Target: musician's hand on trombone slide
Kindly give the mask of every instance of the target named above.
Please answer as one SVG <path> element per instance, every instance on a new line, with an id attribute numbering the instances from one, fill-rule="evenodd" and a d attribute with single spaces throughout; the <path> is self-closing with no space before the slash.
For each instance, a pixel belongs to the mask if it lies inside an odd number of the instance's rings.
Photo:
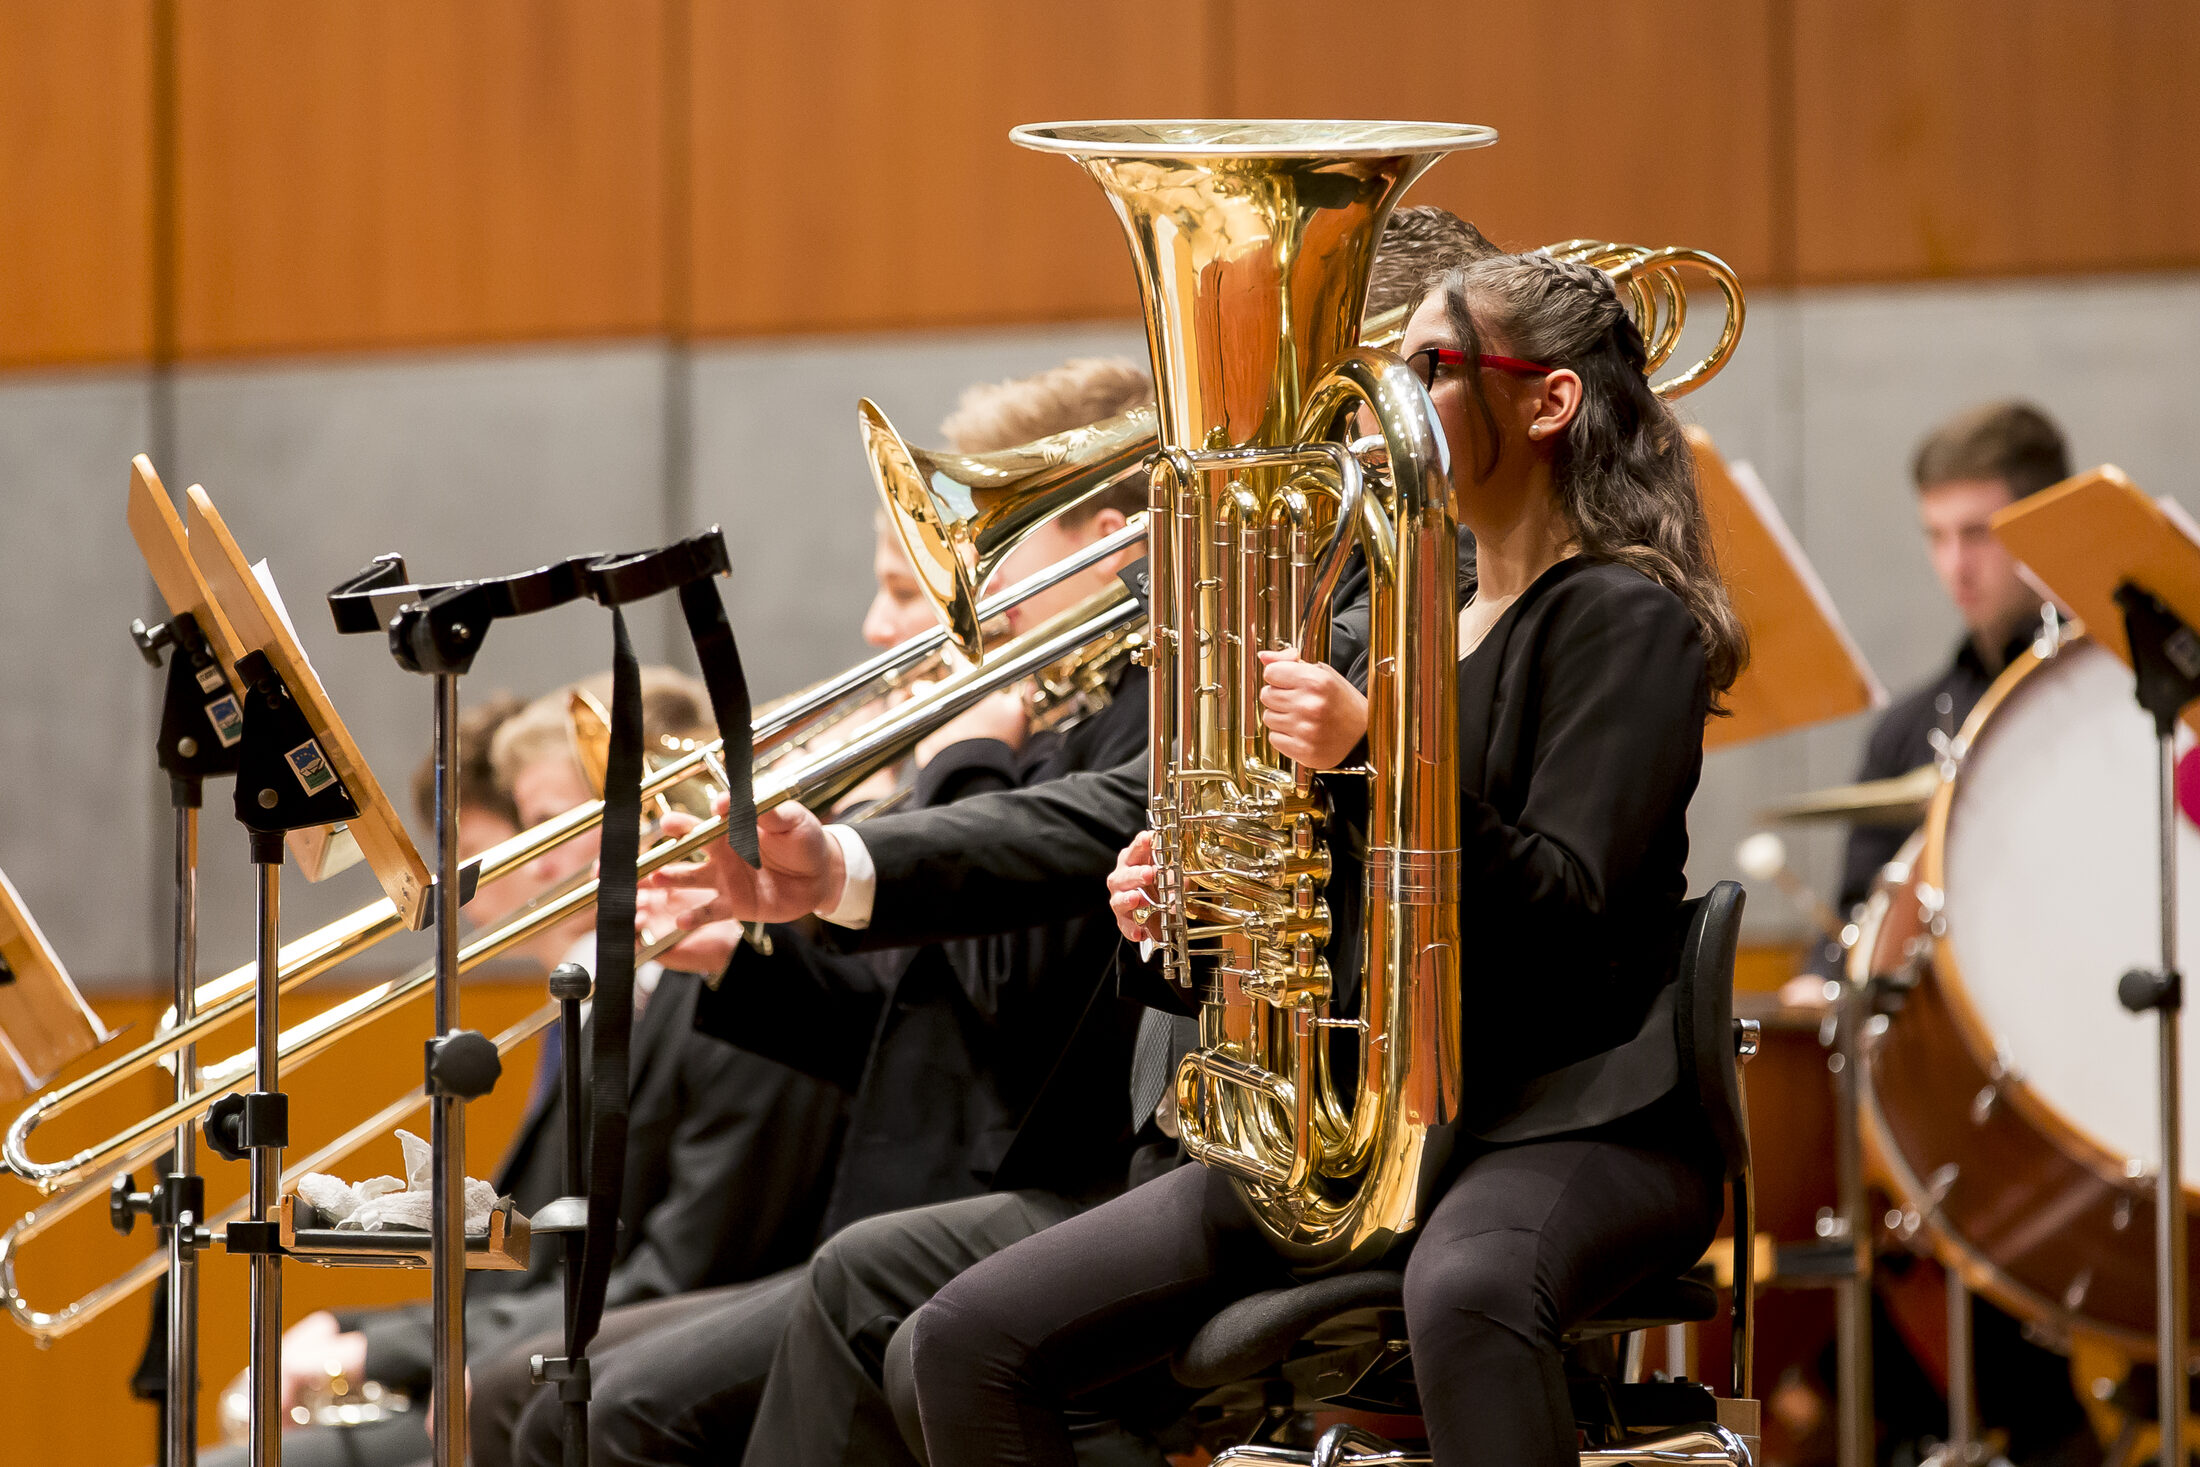
<path id="1" fill-rule="evenodd" d="M 675 916 L 678 925 L 692 932 L 721 921 L 788 921 L 835 906 L 840 899 L 847 872 L 841 850 L 813 813 L 798 804 L 788 803 L 758 814 L 757 826 L 762 868 L 752 869 L 723 841 L 713 841 L 695 861 L 664 867 L 644 878 L 642 884 L 652 890 L 702 894 Z M 679 838 L 700 822 L 676 812 L 663 816 L 661 826 L 665 837 Z M 712 796 L 713 814 L 724 815 L 728 803 L 722 793 Z"/>

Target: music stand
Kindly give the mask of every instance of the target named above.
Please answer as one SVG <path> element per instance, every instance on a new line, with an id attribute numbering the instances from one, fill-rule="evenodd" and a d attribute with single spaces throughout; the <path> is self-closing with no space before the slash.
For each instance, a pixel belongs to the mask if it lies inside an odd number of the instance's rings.
<path id="1" fill-rule="evenodd" d="M 1843 623 L 1826 588 L 1761 482 L 1746 465 L 1728 466 L 1706 431 L 1691 425 L 1684 430 L 1694 460 L 1719 569 L 1751 642 L 1752 660 L 1726 696 L 1729 715 L 1711 720 L 1705 730 L 1705 750 L 1731 747 L 1884 706 L 1888 696 Z"/>
<path id="2" fill-rule="evenodd" d="M 43 1088 L 63 1066 L 113 1037 L 79 992 L 62 963 L 4 872 L 0 872 L 0 1102 L 12 1102 Z"/>
<path id="3" fill-rule="evenodd" d="M 2148 497 L 2117 468 L 2103 465 L 2002 509 L 1989 522 L 1996 535 L 2042 587 L 2083 622 L 2088 634 L 2134 669 L 2136 698 L 2154 721 L 2159 753 L 2157 817 L 2159 834 L 2160 968 L 2123 974 L 2118 999 L 2135 1014 L 2152 1009 L 2158 1017 L 2161 1157 L 2156 1183 L 2157 1367 L 2161 1383 L 2159 1461 L 2181 1467 L 2186 1384 L 2188 1285 L 2186 1209 L 2182 1171 L 2181 979 L 2177 968 L 2175 726 L 2200 693 L 2200 538 L 2182 514 Z"/>
<path id="4" fill-rule="evenodd" d="M 234 629 L 241 660 L 256 652 L 264 655 L 293 697 L 319 745 L 318 752 L 360 811 L 346 823 L 366 862 L 407 927 L 416 930 L 426 925 L 431 879 L 425 863 L 319 681 L 295 636 L 202 487 L 187 490 L 190 556 Z M 311 786 L 319 777 L 300 771 L 303 781 Z"/>
<path id="5" fill-rule="evenodd" d="M 281 1153 L 288 1140 L 287 1097 L 280 1091 L 280 963 L 279 876 L 287 835 L 297 829 L 346 821 L 389 901 L 410 928 L 423 925 L 431 889 L 424 863 L 326 694 L 287 622 L 201 486 L 187 490 L 187 549 L 217 620 L 227 620 L 238 656 L 228 669 L 241 687 L 244 710 L 234 804 L 258 872 L 254 1091 L 223 1098 L 208 1115 L 209 1142 L 225 1154 L 250 1157 L 249 1219 L 232 1222 L 223 1234 L 226 1251 L 249 1256 L 251 1309 L 249 1441 L 250 1467 L 274 1467 L 280 1461 Z"/>
<path id="6" fill-rule="evenodd" d="M 132 459 L 132 481 L 125 517 L 170 615 L 169 623 L 140 632 L 141 623 L 132 623 L 141 650 L 152 662 L 182 634 L 196 631 L 223 676 L 232 699 L 226 715 L 240 721 L 244 690 L 233 669 L 245 652 L 227 616 L 216 606 L 203 574 L 191 558 L 184 525 L 149 458 L 141 453 Z M 363 855 L 346 822 L 295 829 L 286 837 L 292 859 L 309 882 L 318 882 L 357 863 Z M 222 737 L 212 751 L 232 751 L 235 745 L 235 729 L 213 705 L 219 690 L 206 686 L 208 719 Z M 205 768 L 201 775 L 234 773 L 234 752 L 223 766 Z M 176 761 L 176 752 L 165 737 L 162 750 L 164 767 Z"/>
<path id="7" fill-rule="evenodd" d="M 156 750 L 157 763 L 167 773 L 174 816 L 172 1002 L 178 1024 L 197 1017 L 197 880 L 199 815 L 206 778 L 234 774 L 243 733 L 243 699 L 232 668 L 242 654 L 226 616 L 219 610 L 189 554 L 184 526 L 150 459 L 141 453 L 133 458 L 125 518 L 168 612 L 168 620 L 152 628 L 133 620 L 130 632 L 140 652 L 156 668 L 167 653 L 167 673 Z M 197 1171 L 195 1126 L 187 1121 L 176 1128 L 169 1172 L 142 1195 L 125 1182 L 122 1205 L 112 1215 L 118 1230 L 133 1225 L 141 1210 L 163 1231 L 169 1256 L 166 1379 L 163 1406 L 164 1460 L 172 1467 L 185 1467 L 196 1459 L 198 1398 L 198 1226 L 205 1218 L 204 1183 Z M 197 1046 L 191 1043 L 175 1054 L 176 1099 L 186 1101 L 198 1088 Z"/>

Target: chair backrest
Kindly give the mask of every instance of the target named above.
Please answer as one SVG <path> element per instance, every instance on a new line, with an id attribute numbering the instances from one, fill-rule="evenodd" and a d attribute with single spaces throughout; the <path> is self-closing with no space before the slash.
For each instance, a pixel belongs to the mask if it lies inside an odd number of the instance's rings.
<path id="1" fill-rule="evenodd" d="M 1684 935 L 1677 976 L 1676 1028 L 1682 1079 L 1693 1078 L 1702 1108 L 1720 1148 L 1728 1178 L 1740 1177 L 1749 1162 L 1748 1138 L 1738 1074 L 1733 1009 L 1733 976 L 1746 892 L 1738 883 L 1722 880 L 1705 895 L 1683 902 Z"/>

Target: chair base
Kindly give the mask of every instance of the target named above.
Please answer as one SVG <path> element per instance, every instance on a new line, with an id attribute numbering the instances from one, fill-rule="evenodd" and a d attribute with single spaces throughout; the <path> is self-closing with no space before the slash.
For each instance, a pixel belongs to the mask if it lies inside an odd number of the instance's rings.
<path id="1" fill-rule="evenodd" d="M 1645 1434 L 1622 1443 L 1584 1449 L 1579 1458 L 1584 1467 L 1756 1467 L 1755 1432 L 1746 1437 L 1715 1421 Z M 1426 1467 L 1434 1461 L 1425 1447 L 1398 1447 L 1351 1425 L 1338 1425 L 1327 1430 L 1311 1452 L 1271 1446 L 1250 1445 L 1230 1448 L 1214 1457 L 1215 1467 L 1236 1464 L 1249 1467 Z M 1754 1418 L 1756 1402 L 1720 1402 L 1722 1417 L 1730 1404 L 1751 1408 L 1739 1414 Z"/>

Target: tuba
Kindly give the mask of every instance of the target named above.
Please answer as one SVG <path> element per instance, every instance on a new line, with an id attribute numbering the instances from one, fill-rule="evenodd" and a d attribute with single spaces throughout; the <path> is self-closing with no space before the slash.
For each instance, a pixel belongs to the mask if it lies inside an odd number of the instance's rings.
<path id="1" fill-rule="evenodd" d="M 1199 998 L 1199 1044 L 1175 1077 L 1181 1134 L 1190 1156 L 1232 1177 L 1288 1262 L 1308 1273 L 1366 1263 L 1417 1224 L 1422 1185 L 1459 1099 L 1459 968 L 1456 728 L 1456 530 L 1444 442 L 1421 381 L 1395 354 L 1359 345 L 1368 274 L 1384 221 L 1406 187 L 1443 154 L 1495 141 L 1489 128 L 1425 123 L 1134 122 L 1020 126 L 1014 142 L 1071 156 L 1100 184 L 1123 225 L 1134 255 L 1157 388 L 1160 441 L 1149 472 L 1150 792 L 1164 971 Z M 1331 870 L 1325 794 L 1309 770 L 1275 753 L 1259 716 L 1260 650 L 1296 645 L 1308 659 L 1325 656 L 1330 598 L 1353 538 L 1365 544 L 1371 575 L 1367 868 L 1356 1017 L 1339 1017 L 1324 888 Z M 1373 486 L 1344 442 L 1355 407 L 1377 425 L 1389 459 L 1384 483 Z M 1340 1039 L 1357 1063 L 1332 1061 Z"/>

